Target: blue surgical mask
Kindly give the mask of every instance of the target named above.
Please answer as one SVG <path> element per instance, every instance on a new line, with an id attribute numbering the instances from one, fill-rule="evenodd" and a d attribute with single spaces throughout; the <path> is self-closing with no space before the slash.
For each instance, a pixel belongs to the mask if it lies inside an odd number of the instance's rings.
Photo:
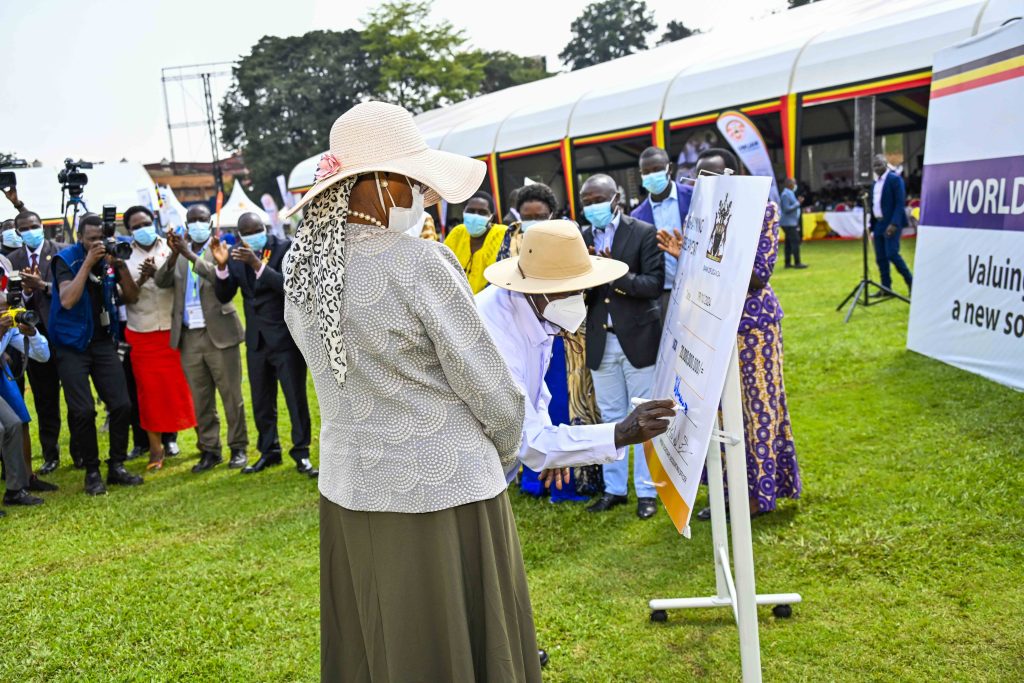
<path id="1" fill-rule="evenodd" d="M 596 229 L 604 229 L 609 225 L 613 218 L 612 203 L 609 201 L 584 206 L 584 214 L 588 222 Z"/>
<path id="2" fill-rule="evenodd" d="M 23 246 L 24 242 L 20 234 L 13 228 L 4 230 L 2 234 L 2 244 L 7 247 L 12 248 L 17 248 Z"/>
<path id="3" fill-rule="evenodd" d="M 134 229 L 132 233 L 133 240 L 142 246 L 147 247 L 151 246 L 156 241 L 157 237 L 156 229 L 152 224 Z"/>
<path id="4" fill-rule="evenodd" d="M 21 234 L 22 239 L 26 246 L 33 250 L 39 247 L 44 242 L 44 233 L 42 227 L 23 231 Z"/>
<path id="5" fill-rule="evenodd" d="M 465 213 L 463 217 L 463 222 L 468 232 L 471 237 L 480 237 L 487 231 L 490 217 L 473 213 Z"/>
<path id="6" fill-rule="evenodd" d="M 521 232 L 525 233 L 529 228 L 537 224 L 546 221 L 538 219 L 531 219 L 527 220 L 522 220 L 520 224 L 520 228 Z"/>
<path id="7" fill-rule="evenodd" d="M 196 221 L 188 224 L 188 233 L 191 240 L 196 243 L 205 243 L 211 236 L 211 222 L 204 222 Z"/>
<path id="8" fill-rule="evenodd" d="M 669 181 L 667 168 L 664 170 L 642 176 L 642 185 L 650 194 L 660 194 L 668 187 Z"/>
<path id="9" fill-rule="evenodd" d="M 249 235 L 240 235 L 243 242 L 254 252 L 260 252 L 265 248 L 268 238 L 265 228 L 263 231 Z"/>

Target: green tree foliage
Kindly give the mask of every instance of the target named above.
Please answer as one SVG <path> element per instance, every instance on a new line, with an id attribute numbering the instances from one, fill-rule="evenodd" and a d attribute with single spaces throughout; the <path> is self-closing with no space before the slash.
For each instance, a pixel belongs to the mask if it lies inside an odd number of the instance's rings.
<path id="1" fill-rule="evenodd" d="M 363 42 L 369 58 L 369 67 L 377 72 L 378 80 L 374 95 L 380 99 L 398 104 L 415 113 L 467 98 L 477 93 L 484 76 L 484 54 L 462 50 L 467 40 L 464 33 L 445 20 L 433 25 L 429 21 L 430 3 L 423 1 L 397 0 L 371 11 L 363 29 Z"/>
<path id="2" fill-rule="evenodd" d="M 657 28 L 653 13 L 647 6 L 645 0 L 602 0 L 587 6 L 571 25 L 573 37 L 558 56 L 573 70 L 590 66 L 647 49 L 647 36 Z"/>
<path id="3" fill-rule="evenodd" d="M 429 3 L 399 0 L 383 4 L 369 14 L 361 31 L 316 31 L 290 38 L 263 37 L 235 67 L 233 83 L 221 105 L 221 140 L 227 149 L 243 153 L 258 195 L 266 190 L 276 195 L 274 177 L 288 173 L 297 162 L 326 149 L 330 127 L 338 116 L 356 103 L 372 98 L 400 104 L 414 113 L 547 76 L 542 59 L 522 57 L 509 53 L 466 49 L 466 36 L 447 22 L 429 23 Z"/>
<path id="4" fill-rule="evenodd" d="M 479 93 L 489 93 L 524 83 L 545 78 L 550 75 L 546 69 L 544 57 L 526 57 L 503 51 L 483 52 L 484 76 L 479 88 Z"/>
<path id="5" fill-rule="evenodd" d="M 368 96 L 377 86 L 373 71 L 365 68 L 367 58 L 359 32 L 350 30 L 344 32 L 314 31 L 298 37 L 282 38 L 266 36 L 258 41 L 249 55 L 244 56 L 233 69 L 233 83 L 221 104 L 221 140 L 227 149 L 243 152 L 258 194 L 268 190 L 275 195 L 274 178 L 279 174 L 287 174 L 297 162 L 323 150 L 326 145 L 331 125 L 339 114 Z"/>
<path id="6" fill-rule="evenodd" d="M 683 24 L 681 21 L 672 20 L 667 23 L 664 33 L 657 43 L 660 45 L 676 41 L 701 33 L 701 29 L 691 29 Z"/>

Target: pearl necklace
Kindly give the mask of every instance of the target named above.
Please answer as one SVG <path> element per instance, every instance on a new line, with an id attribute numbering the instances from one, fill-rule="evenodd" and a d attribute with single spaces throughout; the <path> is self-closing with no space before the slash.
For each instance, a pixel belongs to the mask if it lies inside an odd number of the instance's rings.
<path id="1" fill-rule="evenodd" d="M 368 221 L 372 224 L 382 228 L 387 227 L 377 219 L 367 214 L 357 211 L 353 210 L 349 210 L 349 215 L 358 217 L 364 219 Z"/>

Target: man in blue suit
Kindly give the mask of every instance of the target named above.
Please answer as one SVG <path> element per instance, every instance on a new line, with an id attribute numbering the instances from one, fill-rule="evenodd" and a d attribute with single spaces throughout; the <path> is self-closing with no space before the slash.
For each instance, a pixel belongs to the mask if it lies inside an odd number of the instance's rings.
<path id="1" fill-rule="evenodd" d="M 884 288 L 891 290 L 892 285 L 890 262 L 906 281 L 909 291 L 912 285 L 912 273 L 900 253 L 900 238 L 902 230 L 907 225 L 906 208 L 906 194 L 904 181 L 897 171 L 889 167 L 886 157 L 880 154 L 875 156 L 873 167 L 876 176 L 872 196 L 872 213 L 871 224 L 877 263 L 879 268 L 881 283 Z"/>
<path id="2" fill-rule="evenodd" d="M 648 194 L 647 198 L 630 213 L 632 217 L 654 225 L 658 231 L 665 231 L 672 235 L 676 231 L 683 232 L 683 225 L 689 210 L 693 190 L 692 185 L 674 181 L 675 166 L 670 161 L 668 154 L 664 149 L 652 146 L 647 148 L 639 157 L 639 163 L 642 183 Z M 665 320 L 671 291 L 676 278 L 677 268 L 677 259 L 666 252 L 664 252 L 665 270 L 664 291 L 659 300 L 663 321 Z"/>

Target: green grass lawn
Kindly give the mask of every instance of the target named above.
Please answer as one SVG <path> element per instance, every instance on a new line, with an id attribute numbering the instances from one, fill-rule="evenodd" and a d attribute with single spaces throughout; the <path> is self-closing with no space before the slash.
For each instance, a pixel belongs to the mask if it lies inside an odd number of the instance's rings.
<path id="1" fill-rule="evenodd" d="M 767 607 L 759 611 L 763 671 L 768 681 L 1019 681 L 1024 673 L 1024 395 L 905 350 L 908 306 L 896 301 L 858 310 L 847 326 L 834 308 L 861 276 L 859 243 L 811 243 L 804 246 L 808 271 L 778 270 L 772 281 L 784 306 L 786 381 L 804 489 L 802 501 L 785 501 L 776 514 L 753 521 L 757 587 L 763 592 L 800 592 L 804 599 L 789 620 L 776 620 Z M 40 508 L 11 510 L 0 523 L 0 630 L 0 681 L 195 680 L 228 681 L 318 681 L 318 527 L 316 485 L 286 466 L 249 478 L 221 466 L 211 473 L 192 475 L 194 435 L 182 435 L 183 455 L 140 487 L 90 499 L 82 493 L 82 474 L 67 465 L 50 478 L 63 487 Z M 709 526 L 695 521 L 692 541 L 679 537 L 663 511 L 648 523 L 637 520 L 632 505 L 597 517 L 570 503 L 557 506 L 512 493 L 541 643 L 551 654 L 548 682 L 739 680 L 738 636 L 728 610 L 677 611 L 663 625 L 648 622 L 647 599 L 707 595 L 715 591 Z"/>

